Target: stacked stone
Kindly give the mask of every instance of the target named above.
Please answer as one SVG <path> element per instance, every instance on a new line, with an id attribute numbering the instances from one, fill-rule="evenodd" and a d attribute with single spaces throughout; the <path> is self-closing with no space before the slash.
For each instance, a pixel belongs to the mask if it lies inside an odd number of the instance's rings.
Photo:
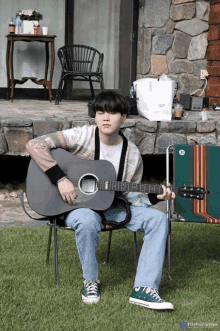
<path id="1" fill-rule="evenodd" d="M 21 183 L 18 182 L 14 180 L 13 180 L 9 183 L 1 183 L 0 181 L 0 201 L 7 200 L 13 200 L 18 199 L 18 197 L 21 192 L 21 191 L 25 189 L 25 182 Z M 26 202 L 26 193 L 24 199 Z"/>
<path id="2" fill-rule="evenodd" d="M 138 58 L 137 79 L 148 77 L 157 77 L 163 73 L 178 83 L 178 93 L 190 93 L 202 87 L 204 83 L 200 78 L 200 71 L 207 68 L 207 62 L 205 58 L 208 43 L 207 40 L 207 32 L 209 28 L 209 19 L 210 5 L 208 1 L 185 0 L 156 0 L 152 1 L 147 0 L 140 1 L 138 43 Z"/>
<path id="3" fill-rule="evenodd" d="M 192 112 L 188 111 L 188 116 L 180 121 L 165 121 L 163 122 L 151 121 L 139 116 L 130 116 L 121 126 L 121 130 L 127 138 L 133 142 L 139 149 L 142 155 L 150 155 L 165 154 L 168 146 L 175 144 L 193 144 L 193 140 L 199 144 L 215 145 L 220 145 L 220 116 L 218 112 L 213 111 L 209 111 L 208 117 L 208 121 L 201 121 L 200 112 Z M 46 134 L 74 127 L 95 124 L 95 119 L 86 117 L 84 119 L 80 118 L 71 119 L 63 122 L 43 120 L 12 120 L 0 120 L 0 140 L 0 154 L 13 155 L 29 156 L 26 147 L 27 142 L 32 138 Z M 0 191 L 0 195 L 4 193 Z"/>
<path id="4" fill-rule="evenodd" d="M 220 10 L 220 0 L 210 0 L 210 7 L 209 24 L 208 43 L 207 53 L 206 57 L 208 61 L 207 67 L 209 75 L 208 85 L 207 88 L 206 95 L 209 99 L 210 103 L 213 104 L 217 103 L 220 104 L 220 14 L 219 16 Z"/>

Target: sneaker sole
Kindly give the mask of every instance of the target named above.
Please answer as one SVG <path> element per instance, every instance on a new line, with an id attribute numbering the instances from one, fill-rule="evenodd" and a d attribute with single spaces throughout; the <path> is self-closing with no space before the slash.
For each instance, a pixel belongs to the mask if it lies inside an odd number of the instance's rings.
<path id="1" fill-rule="evenodd" d="M 168 309 L 173 310 L 174 308 L 172 304 L 173 303 L 166 302 L 162 303 L 148 302 L 146 301 L 133 298 L 129 298 L 129 302 L 133 304 L 134 304 L 146 307 L 150 309 L 163 310 L 164 310 Z"/>
<path id="2" fill-rule="evenodd" d="M 98 303 L 100 299 L 100 295 L 99 297 L 91 298 L 85 297 L 83 294 L 82 297 L 82 301 L 87 304 L 89 304 Z"/>

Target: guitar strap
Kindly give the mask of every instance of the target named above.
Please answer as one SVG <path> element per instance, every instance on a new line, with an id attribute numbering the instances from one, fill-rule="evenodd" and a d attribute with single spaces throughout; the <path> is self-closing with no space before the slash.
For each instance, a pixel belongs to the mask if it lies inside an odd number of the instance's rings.
<path id="1" fill-rule="evenodd" d="M 126 217 L 124 221 L 119 223 L 112 220 L 111 222 L 106 220 L 106 219 L 103 212 L 108 211 L 106 210 L 101 212 L 99 211 L 97 212 L 101 215 L 103 224 L 118 225 L 123 225 L 129 222 L 131 218 L 131 212 L 129 202 L 122 194 L 122 192 L 118 191 L 115 192 L 115 197 L 112 206 L 108 209 L 110 209 L 114 206 L 125 209 L 126 213 Z M 127 150 L 128 144 L 127 138 L 123 135 L 123 133 L 119 131 L 119 135 L 121 135 L 123 139 L 123 143 L 120 161 L 119 165 L 119 169 L 117 179 L 117 181 L 122 181 L 124 168 L 125 159 Z M 97 125 L 95 132 L 95 155 L 94 160 L 99 160 L 100 158 L 100 147 L 99 130 Z"/>

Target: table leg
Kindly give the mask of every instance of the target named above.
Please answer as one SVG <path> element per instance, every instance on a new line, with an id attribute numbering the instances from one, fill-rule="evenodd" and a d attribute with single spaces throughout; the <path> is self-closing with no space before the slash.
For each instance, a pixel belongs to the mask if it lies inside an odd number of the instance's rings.
<path id="1" fill-rule="evenodd" d="M 49 92 L 49 98 L 51 103 L 52 97 L 52 92 L 51 94 L 52 85 L 52 81 L 54 66 L 55 59 L 54 48 L 54 41 L 51 41 L 51 62 L 50 77 Z"/>
<path id="2" fill-rule="evenodd" d="M 49 43 L 47 42 L 45 42 L 46 59 L 45 74 L 45 80 L 47 80 L 48 71 L 49 63 Z M 44 85 L 44 100 L 46 100 L 46 85 Z"/>
<path id="3" fill-rule="evenodd" d="M 10 42 L 8 39 L 7 44 L 6 59 L 6 63 L 7 79 L 7 90 L 6 97 L 8 101 L 9 99 L 10 83 L 10 74 L 9 63 L 10 47 Z"/>
<path id="4" fill-rule="evenodd" d="M 10 79 L 11 85 L 11 102 L 13 102 L 14 86 L 14 79 L 13 64 L 13 55 L 14 45 L 14 41 L 12 40 L 10 44 L 10 59 L 9 64 L 10 62 L 10 67 L 11 81 Z"/>

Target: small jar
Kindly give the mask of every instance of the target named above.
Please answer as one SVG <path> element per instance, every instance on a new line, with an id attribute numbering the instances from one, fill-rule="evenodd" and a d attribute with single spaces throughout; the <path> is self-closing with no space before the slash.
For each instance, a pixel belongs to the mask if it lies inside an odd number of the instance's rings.
<path id="1" fill-rule="evenodd" d="M 9 24 L 9 32 L 10 34 L 14 34 L 15 32 L 15 24 L 13 20 L 13 18 L 12 18 Z"/>
<path id="2" fill-rule="evenodd" d="M 208 115 L 207 114 L 208 108 L 204 108 L 201 110 L 202 120 L 203 121 L 207 121 L 208 119 Z"/>
<path id="3" fill-rule="evenodd" d="M 34 33 L 35 35 L 39 35 L 40 25 L 36 26 L 34 26 Z"/>
<path id="4" fill-rule="evenodd" d="M 182 105 L 178 103 L 179 104 L 175 104 L 174 109 L 174 116 L 175 120 L 180 120 L 183 114 L 183 105 Z"/>

